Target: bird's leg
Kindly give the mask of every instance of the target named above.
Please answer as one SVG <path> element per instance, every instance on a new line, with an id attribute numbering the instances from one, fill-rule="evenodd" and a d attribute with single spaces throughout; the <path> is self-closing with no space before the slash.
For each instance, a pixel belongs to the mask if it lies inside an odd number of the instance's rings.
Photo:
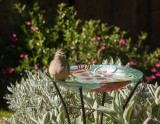
<path id="1" fill-rule="evenodd" d="M 57 82 L 56 76 L 54 74 L 53 78 L 55 83 Z"/>
<path id="2" fill-rule="evenodd" d="M 57 81 L 55 78 L 54 80 L 55 84 Z"/>

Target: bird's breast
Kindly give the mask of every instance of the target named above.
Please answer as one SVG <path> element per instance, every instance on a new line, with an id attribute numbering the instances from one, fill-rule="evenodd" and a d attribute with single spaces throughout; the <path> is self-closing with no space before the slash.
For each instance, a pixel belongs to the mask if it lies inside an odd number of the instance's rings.
<path id="1" fill-rule="evenodd" d="M 55 65 L 55 69 L 56 67 L 58 72 L 56 73 L 62 73 L 67 71 L 66 64 L 66 63 L 59 62 Z"/>

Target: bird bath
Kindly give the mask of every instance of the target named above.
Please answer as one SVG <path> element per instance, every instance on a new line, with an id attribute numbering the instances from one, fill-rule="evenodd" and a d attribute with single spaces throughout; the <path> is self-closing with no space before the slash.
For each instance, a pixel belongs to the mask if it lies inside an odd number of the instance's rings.
<path id="1" fill-rule="evenodd" d="M 117 90 L 126 86 L 130 83 L 134 83 L 134 82 L 138 81 L 131 92 L 125 103 L 123 107 L 123 111 L 125 108 L 132 96 L 137 87 L 140 83 L 139 79 L 142 78 L 143 74 L 141 71 L 131 68 L 124 67 L 120 66 L 110 65 L 72 65 L 74 66 L 70 66 L 70 72 L 69 79 L 68 79 L 65 81 L 59 81 L 56 83 L 52 80 L 56 90 L 61 100 L 64 107 L 65 112 L 68 122 L 68 124 L 70 124 L 70 120 L 68 112 L 67 107 L 57 86 L 57 84 L 61 85 L 68 88 L 73 89 L 71 90 L 79 89 L 80 96 L 81 100 L 81 107 L 73 107 L 82 109 L 83 120 L 83 124 L 87 124 L 86 123 L 85 109 L 88 109 L 86 108 L 84 108 L 83 96 L 83 92 L 81 91 L 97 92 L 101 92 L 103 93 L 102 98 L 102 104 L 100 105 L 104 106 L 105 99 L 106 95 L 106 92 Z M 103 117 L 103 113 L 101 113 L 101 115 L 100 124 L 102 124 Z M 92 113 L 94 110 L 93 108 L 93 110 Z"/>
<path id="2" fill-rule="evenodd" d="M 109 65 L 72 65 L 74 66 L 70 66 L 70 72 L 69 79 L 65 81 L 58 81 L 59 84 L 66 87 L 74 90 L 81 86 L 82 86 L 83 91 L 100 92 L 107 92 L 119 89 L 126 86 L 127 85 L 132 82 L 132 83 L 136 81 L 142 77 L 143 75 L 144 74 L 140 71 L 132 68 L 123 67 L 121 66 Z"/>

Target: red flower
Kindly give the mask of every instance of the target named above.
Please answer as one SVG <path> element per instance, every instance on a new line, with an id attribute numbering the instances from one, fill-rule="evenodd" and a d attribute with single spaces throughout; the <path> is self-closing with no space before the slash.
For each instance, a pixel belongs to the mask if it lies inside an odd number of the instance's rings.
<path id="1" fill-rule="evenodd" d="M 92 54 L 88 53 L 87 52 L 87 56 L 90 56 Z"/>
<path id="2" fill-rule="evenodd" d="M 38 28 L 39 27 L 33 27 L 30 29 L 35 30 L 36 30 L 37 32 Z"/>
<path id="3" fill-rule="evenodd" d="M 156 75 L 157 77 L 160 76 L 160 72 L 157 72 Z"/>
<path id="4" fill-rule="evenodd" d="M 98 41 L 102 38 L 99 37 L 96 37 Z"/>
<path id="5" fill-rule="evenodd" d="M 10 73 L 11 74 L 14 70 L 14 68 L 9 68 L 7 69 L 8 73 Z"/>
<path id="6" fill-rule="evenodd" d="M 102 46 L 105 46 L 106 44 L 107 43 L 102 43 Z"/>
<path id="7" fill-rule="evenodd" d="M 16 36 L 16 34 L 14 34 L 11 36 L 15 38 Z"/>
<path id="8" fill-rule="evenodd" d="M 131 60 L 129 64 L 132 65 L 136 65 L 136 63 L 132 61 Z"/>
<path id="9" fill-rule="evenodd" d="M 92 64 L 98 63 L 97 62 L 97 60 L 92 60 Z"/>
<path id="10" fill-rule="evenodd" d="M 13 43 L 14 42 L 17 42 L 18 40 L 18 38 L 12 38 Z"/>
<path id="11" fill-rule="evenodd" d="M 147 83 L 151 82 L 152 80 L 152 76 L 146 76 L 145 78 Z"/>
<path id="12" fill-rule="evenodd" d="M 155 75 L 152 75 L 151 78 L 154 79 L 156 78 Z"/>
<path id="13" fill-rule="evenodd" d="M 160 67 L 160 63 L 156 63 L 158 64 L 155 64 L 155 67 Z"/>
<path id="14" fill-rule="evenodd" d="M 22 54 L 21 53 L 20 58 L 25 58 L 29 56 L 26 54 Z"/>
<path id="15" fill-rule="evenodd" d="M 156 72 L 156 70 L 157 69 L 153 68 L 152 67 L 151 72 Z"/>
<path id="16" fill-rule="evenodd" d="M 27 25 L 31 25 L 30 21 L 25 21 L 26 26 Z"/>
<path id="17" fill-rule="evenodd" d="M 122 39 L 119 41 L 119 45 L 125 45 L 126 43 L 124 39 Z"/>
<path id="18" fill-rule="evenodd" d="M 102 50 L 105 49 L 105 46 L 102 46 L 101 48 Z"/>
<path id="19" fill-rule="evenodd" d="M 35 66 L 36 71 L 38 68 L 38 66 Z"/>
<path id="20" fill-rule="evenodd" d="M 91 40 L 98 40 L 98 41 L 102 38 L 99 37 L 95 37 Z"/>

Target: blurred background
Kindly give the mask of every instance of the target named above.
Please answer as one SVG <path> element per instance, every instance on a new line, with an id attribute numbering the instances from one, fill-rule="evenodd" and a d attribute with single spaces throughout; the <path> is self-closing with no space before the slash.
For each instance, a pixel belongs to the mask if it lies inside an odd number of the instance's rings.
<path id="1" fill-rule="evenodd" d="M 160 1 L 158 0 L 120 0 L 122 1 L 116 0 L 52 0 L 50 1 L 40 0 L 41 6 L 43 8 L 47 8 L 47 13 L 46 18 L 51 21 L 53 21 L 52 20 L 56 13 L 57 5 L 62 2 L 66 3 L 69 6 L 75 6 L 77 13 L 78 18 L 83 19 L 81 20 L 90 19 L 99 19 L 103 22 L 120 27 L 123 30 L 129 31 L 128 35 L 132 36 L 133 38 L 142 31 L 147 32 L 148 34 L 146 45 L 152 49 L 157 48 L 155 47 L 160 47 L 160 40 L 159 36 L 160 28 Z M 33 1 L 29 1 L 13 0 L 12 1 L 6 0 L 5 5 L 4 4 L 3 0 L 1 0 L 0 7 L 0 33 L 4 35 L 14 31 L 14 25 L 17 25 L 18 17 L 14 12 L 13 8 L 10 6 L 16 2 L 20 2 L 25 3 L 29 5 Z"/>
<path id="2" fill-rule="evenodd" d="M 142 71 L 145 75 L 144 79 L 148 82 L 154 81 L 152 82 L 159 81 L 160 75 L 160 40 L 159 36 L 160 30 L 160 0 L 47 0 L 0 0 L 0 47 L 1 45 L 0 54 L 0 85 L 1 89 L 0 96 L 0 105 L 3 109 L 6 102 L 3 98 L 7 91 L 7 86 L 11 83 L 15 84 L 15 81 L 19 81 L 22 77 L 26 77 L 26 70 L 34 72 L 39 69 L 47 71 L 49 63 L 53 57 L 56 49 L 62 48 L 66 51 L 68 59 L 71 65 L 76 64 L 101 64 L 103 60 L 112 58 L 115 60 L 121 59 L 123 65 L 130 63 L 130 65 Z M 60 5 L 62 2 L 66 4 L 66 8 L 63 4 Z M 73 14 L 77 11 L 77 15 Z M 107 25 L 103 24 L 107 22 Z M 142 31 L 147 33 L 141 33 Z"/>
<path id="3" fill-rule="evenodd" d="M 28 70 L 29 72 L 34 73 L 38 71 L 47 72 L 50 61 L 52 60 L 57 49 L 63 48 L 63 49 L 66 54 L 70 65 L 81 64 L 101 64 L 104 62 L 112 62 L 112 64 L 116 64 L 116 62 L 121 62 L 121 64 L 138 69 L 144 73 L 143 79 L 141 81 L 148 84 L 156 84 L 160 85 L 160 40 L 159 36 L 160 30 L 160 0 L 0 0 L 0 111 L 6 108 L 8 114 L 8 108 L 7 101 L 3 98 L 9 92 L 6 86 L 15 85 L 17 81 L 18 84 L 22 78 L 26 79 Z M 32 102 L 29 97 L 28 101 Z M 21 95 L 21 91 L 17 92 Z M 1 119 L 1 111 L 0 113 L 0 121 Z M 15 98 L 17 102 L 16 95 Z M 31 93 L 29 92 L 25 94 Z"/>

